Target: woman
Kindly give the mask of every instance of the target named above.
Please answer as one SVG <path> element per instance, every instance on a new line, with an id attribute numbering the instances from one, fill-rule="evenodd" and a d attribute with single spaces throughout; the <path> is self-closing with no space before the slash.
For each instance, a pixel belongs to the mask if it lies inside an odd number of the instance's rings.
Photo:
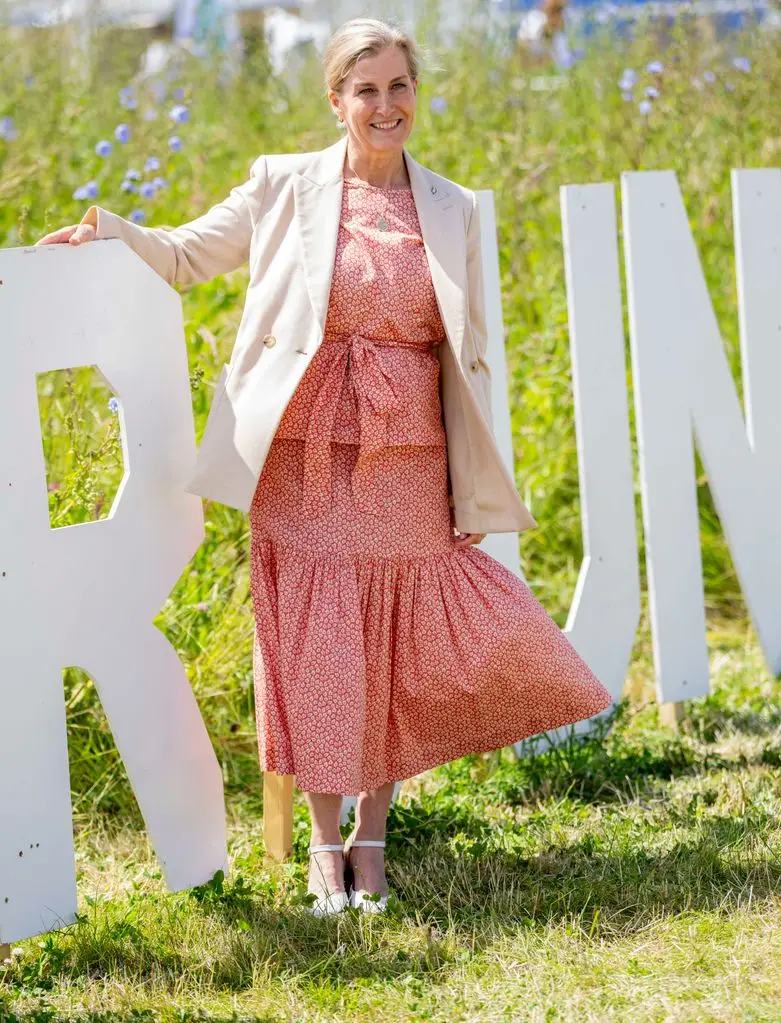
<path id="1" fill-rule="evenodd" d="M 476 546 L 488 531 L 519 531 L 537 525 L 520 499 L 492 435 L 477 205 L 474 193 L 416 163 L 404 146 L 414 124 L 420 58 L 418 47 L 402 30 L 372 18 L 348 21 L 330 40 L 324 59 L 329 101 L 346 135 L 320 152 L 259 157 L 248 181 L 201 217 L 175 230 L 139 227 L 98 207 L 90 207 L 80 225 L 62 229 L 42 241 L 80 241 L 119 236 L 171 284 L 200 282 L 250 261 L 248 297 L 231 362 L 218 385 L 189 490 L 250 512 L 256 710 L 261 768 L 295 776 L 312 812 L 309 888 L 317 897 L 310 911 L 319 916 L 351 905 L 381 911 L 388 899 L 383 855 L 385 824 L 394 782 L 470 753 L 505 747 L 520 739 L 593 716 L 611 705 L 610 696 L 521 580 Z M 355 831 L 343 845 L 338 824 L 343 794 L 358 794 Z"/>

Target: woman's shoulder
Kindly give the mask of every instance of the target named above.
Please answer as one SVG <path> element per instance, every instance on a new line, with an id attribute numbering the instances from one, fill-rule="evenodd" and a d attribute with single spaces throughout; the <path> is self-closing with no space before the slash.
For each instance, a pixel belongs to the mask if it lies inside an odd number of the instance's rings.
<path id="1" fill-rule="evenodd" d="M 251 176 L 256 177 L 265 177 L 269 183 L 289 177 L 292 172 L 304 172 L 320 153 L 316 150 L 304 153 L 290 153 L 262 154 L 254 161 L 251 167 Z"/>

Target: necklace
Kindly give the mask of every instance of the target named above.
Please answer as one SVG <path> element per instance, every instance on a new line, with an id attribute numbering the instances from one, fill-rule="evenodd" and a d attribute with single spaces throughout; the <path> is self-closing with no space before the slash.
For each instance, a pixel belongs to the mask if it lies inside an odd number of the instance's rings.
<path id="1" fill-rule="evenodd" d="M 377 195 L 382 195 L 386 191 L 393 191 L 397 190 L 392 186 L 385 187 L 379 186 L 372 186 L 357 177 L 347 179 L 357 183 L 360 182 L 363 186 L 368 187 L 375 191 Z M 390 229 L 390 224 L 383 213 L 375 218 L 375 226 L 382 231 L 386 231 Z M 401 186 L 398 190 L 403 191 L 407 191 L 409 189 Z M 386 205 L 389 199 L 385 195 Z"/>
<path id="2" fill-rule="evenodd" d="M 377 228 L 382 231 L 386 231 L 390 229 L 390 225 L 384 213 L 376 218 L 375 223 Z M 386 203 L 386 212 L 390 201 L 388 196 L 384 195 L 383 197 Z M 390 188 L 389 191 L 407 191 L 404 188 L 396 189 Z"/>

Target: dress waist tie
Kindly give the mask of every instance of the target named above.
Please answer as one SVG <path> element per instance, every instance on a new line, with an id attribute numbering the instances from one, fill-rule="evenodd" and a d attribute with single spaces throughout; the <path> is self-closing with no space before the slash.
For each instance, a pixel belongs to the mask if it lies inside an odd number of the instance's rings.
<path id="1" fill-rule="evenodd" d="M 383 368 L 377 347 L 381 343 L 358 334 L 340 336 L 348 343 L 334 345 L 334 356 L 320 387 L 312 408 L 305 437 L 303 495 L 303 513 L 308 518 L 317 517 L 331 506 L 331 444 L 333 424 L 346 377 L 356 400 L 360 435 L 358 456 L 351 478 L 354 499 L 362 512 L 378 515 L 382 510 L 371 473 L 372 461 L 387 442 L 387 415 L 404 410 L 406 397 L 399 384 Z"/>

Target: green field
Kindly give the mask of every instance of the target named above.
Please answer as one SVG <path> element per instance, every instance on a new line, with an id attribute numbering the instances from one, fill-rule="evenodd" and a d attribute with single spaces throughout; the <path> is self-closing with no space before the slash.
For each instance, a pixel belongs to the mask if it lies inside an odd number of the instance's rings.
<path id="1" fill-rule="evenodd" d="M 247 516 L 206 502 L 207 538 L 158 615 L 157 624 L 179 650 L 222 766 L 230 825 L 231 876 L 190 892 L 167 894 L 91 680 L 77 668 L 65 671 L 81 920 L 65 930 L 15 944 L 11 963 L 0 966 L 0 1019 L 102 1019 L 422 1020 L 443 1021 L 776 1021 L 781 1019 L 779 868 L 781 689 L 762 662 L 708 488 L 707 473 L 697 464 L 713 694 L 691 702 L 678 735 L 659 727 L 645 609 L 621 708 L 605 735 L 517 762 L 511 750 L 466 758 L 405 783 L 388 825 L 389 882 L 401 901 L 387 918 L 310 919 L 302 910 L 309 822 L 302 799 L 295 800 L 295 858 L 273 869 L 263 866 L 261 779 L 255 744 Z M 540 74 L 470 34 L 420 84 L 418 121 L 409 148 L 418 160 L 458 182 L 495 191 L 518 489 L 541 526 L 519 537 L 523 569 L 538 598 L 563 627 L 582 556 L 559 197 L 562 184 L 613 181 L 626 169 L 676 170 L 738 388 L 740 374 L 729 177 L 731 168 L 781 166 L 781 37 L 753 30 L 715 41 L 703 25 L 649 23 L 625 44 L 590 39 L 584 56 L 557 89 L 537 88 Z M 0 245 L 31 245 L 50 229 L 77 222 L 92 201 L 125 216 L 143 208 L 148 226 L 174 226 L 196 217 L 243 180 L 257 154 L 321 148 L 338 138 L 315 63 L 290 87 L 273 77 L 260 51 L 227 86 L 193 62 L 159 103 L 139 89 L 136 109 L 122 107 L 119 90 L 131 82 L 142 44 L 138 35 L 102 33 L 86 57 L 72 60 L 54 32 L 12 38 L 0 28 Z M 65 525 L 106 515 L 122 472 L 116 415 L 107 407 L 110 394 L 88 369 L 60 370 L 38 379 L 52 524 Z M 202 431 L 220 365 L 228 359 L 241 315 L 248 271 L 242 270 L 182 292 L 197 437 Z M 151 200 L 121 190 L 128 167 L 166 182 Z M 633 99 L 625 101 L 617 84 L 626 67 L 638 72 Z M 188 107 L 188 121 L 176 124 L 168 115 L 176 103 Z M 651 85 L 660 92 L 644 115 L 638 103 Z M 91 180 L 99 187 L 95 199 L 72 196 Z M 114 139 L 118 124 L 130 125 L 129 142 Z M 94 150 L 102 139 L 114 146 L 105 158 Z M 660 75 L 645 70 L 656 59 L 665 65 Z M 161 165 L 144 173 L 149 156 Z"/>

